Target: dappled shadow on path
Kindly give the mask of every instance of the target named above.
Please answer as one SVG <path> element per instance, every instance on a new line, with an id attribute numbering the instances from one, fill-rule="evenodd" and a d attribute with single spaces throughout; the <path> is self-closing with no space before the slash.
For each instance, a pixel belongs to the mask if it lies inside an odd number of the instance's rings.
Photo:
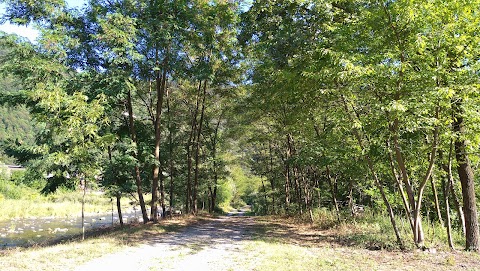
<path id="1" fill-rule="evenodd" d="M 145 233 L 139 236 L 138 235 L 129 240 L 131 242 L 138 242 L 153 246 L 158 246 L 165 245 L 192 248 L 197 251 L 215 245 L 227 245 L 246 240 L 251 240 L 257 237 L 259 233 L 259 227 L 255 222 L 254 218 L 248 217 L 221 217 L 217 218 L 211 218 L 202 220 L 187 227 L 181 228 L 175 232 L 168 232 L 164 234 L 153 234 Z"/>

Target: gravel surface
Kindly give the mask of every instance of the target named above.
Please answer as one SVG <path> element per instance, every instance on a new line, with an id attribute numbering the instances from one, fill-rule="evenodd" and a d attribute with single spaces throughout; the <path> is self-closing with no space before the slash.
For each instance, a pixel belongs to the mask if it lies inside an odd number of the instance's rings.
<path id="1" fill-rule="evenodd" d="M 250 232 L 255 225 L 253 218 L 236 216 L 229 216 L 208 220 L 188 227 L 181 231 L 176 233 L 156 235 L 146 239 L 142 245 L 129 248 L 123 251 L 105 256 L 86 263 L 74 270 L 79 271 L 132 270 L 138 271 L 151 270 L 194 270 L 198 271 L 205 270 L 243 270 L 236 261 L 242 252 L 243 246 L 242 241 L 252 238 Z"/>

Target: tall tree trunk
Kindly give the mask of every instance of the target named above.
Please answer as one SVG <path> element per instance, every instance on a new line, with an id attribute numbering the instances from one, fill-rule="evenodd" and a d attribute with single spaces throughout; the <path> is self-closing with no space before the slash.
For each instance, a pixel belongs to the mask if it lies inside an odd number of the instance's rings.
<path id="1" fill-rule="evenodd" d="M 207 87 L 207 82 L 205 79 L 203 87 L 202 100 L 202 105 L 200 115 L 200 119 L 198 123 L 198 127 L 196 136 L 195 147 L 195 174 L 194 178 L 193 197 L 193 210 L 195 214 L 196 214 L 198 210 L 197 205 L 198 189 L 199 183 L 199 172 L 200 154 L 201 136 L 203 124 L 204 115 L 205 111 L 206 91 Z"/>
<path id="2" fill-rule="evenodd" d="M 431 149 L 429 165 L 426 173 L 418 189 L 417 201 L 414 213 L 414 217 L 415 229 L 414 235 L 417 246 L 424 247 L 424 241 L 423 230 L 421 226 L 421 209 L 423 193 L 426 185 L 432 174 L 435 163 L 436 154 L 437 150 L 438 142 L 439 127 L 437 125 L 434 129 L 433 140 Z M 439 108 L 437 105 L 436 109 L 435 118 L 438 119 L 439 112 Z"/>
<path id="3" fill-rule="evenodd" d="M 199 81 L 197 92 L 196 103 L 194 111 L 192 113 L 192 120 L 190 129 L 189 138 L 187 142 L 186 150 L 187 154 L 187 186 L 186 209 L 186 213 L 190 213 L 193 209 L 193 198 L 192 193 L 193 195 L 192 182 L 192 170 L 193 166 L 192 157 L 193 147 L 196 135 L 197 125 L 197 119 L 199 108 L 200 98 L 200 94 L 202 86 L 202 81 Z"/>
<path id="4" fill-rule="evenodd" d="M 202 88 L 202 83 L 201 79 L 198 86 L 196 99 L 195 108 L 192 114 L 191 131 L 190 129 L 189 138 L 187 144 L 187 162 L 188 166 L 187 179 L 187 205 L 186 209 L 187 213 L 195 211 L 194 204 L 193 194 L 194 194 L 192 182 L 192 172 L 193 166 L 192 155 L 194 146 L 196 146 L 195 141 L 196 143 L 197 120 L 199 108 L 200 100 L 200 95 Z"/>
<path id="5" fill-rule="evenodd" d="M 474 174 L 467 153 L 467 146 L 464 138 L 465 132 L 464 121 L 463 116 L 464 112 L 462 106 L 463 101 L 459 98 L 457 100 L 452 102 L 453 114 L 453 130 L 457 136 L 455 140 L 455 154 L 457 162 L 457 170 L 462 188 L 463 201 L 465 220 L 465 224 L 466 250 L 480 252 L 480 238 L 476 202 L 476 198 L 474 184 Z"/>
<path id="6" fill-rule="evenodd" d="M 449 190 L 447 194 L 452 196 L 453 202 L 456 209 L 458 218 L 458 223 L 462 230 L 462 232 L 465 236 L 465 222 L 464 217 L 463 208 L 460 203 L 458 197 L 454 188 L 454 183 L 452 169 L 452 160 L 454 144 L 452 140 L 450 144 L 449 158 L 448 163 L 441 166 L 447 175 L 447 182 L 448 182 L 447 186 Z"/>
<path id="7" fill-rule="evenodd" d="M 151 191 L 152 195 L 151 208 L 151 218 L 154 222 L 158 222 L 158 209 L 157 205 L 158 199 L 159 177 L 161 170 L 160 152 L 161 142 L 161 117 L 163 105 L 164 96 L 166 87 L 167 77 L 167 73 L 168 57 L 169 51 L 167 48 L 166 53 L 163 62 L 163 70 L 161 75 L 160 70 L 156 71 L 156 93 L 157 97 L 154 128 L 155 132 L 155 147 L 154 151 L 155 163 L 153 169 L 153 177 Z M 156 53 L 157 65 L 159 64 L 158 61 L 159 58 L 158 53 L 158 49 L 156 49 Z M 162 184 L 160 193 L 164 195 L 163 185 Z"/>
<path id="8" fill-rule="evenodd" d="M 213 188 L 213 192 L 211 188 L 210 190 L 211 196 L 211 212 L 215 212 L 216 203 L 218 180 L 217 150 L 218 136 L 220 124 L 223 116 L 223 111 L 216 124 L 212 141 L 212 149 L 213 167 L 214 177 Z"/>
<path id="9" fill-rule="evenodd" d="M 173 131 L 171 115 L 170 106 L 170 93 L 168 88 L 166 91 L 167 99 L 166 101 L 167 105 L 168 123 L 168 127 L 169 135 L 168 133 L 169 149 L 169 181 L 170 179 L 169 188 L 169 200 L 170 212 L 170 216 L 172 216 L 174 199 L 174 176 L 173 143 Z"/>
<path id="10" fill-rule="evenodd" d="M 143 219 L 143 223 L 147 223 L 148 217 L 143 196 L 142 186 L 142 182 L 141 178 L 140 171 L 138 164 L 137 138 L 134 124 L 133 109 L 131 94 L 131 90 L 129 89 L 127 97 L 128 120 L 129 126 L 130 134 L 132 141 L 135 145 L 135 149 L 133 153 L 133 157 L 135 158 L 136 162 L 134 167 L 135 181 L 137 187 L 137 191 L 139 202 L 141 209 Z"/>

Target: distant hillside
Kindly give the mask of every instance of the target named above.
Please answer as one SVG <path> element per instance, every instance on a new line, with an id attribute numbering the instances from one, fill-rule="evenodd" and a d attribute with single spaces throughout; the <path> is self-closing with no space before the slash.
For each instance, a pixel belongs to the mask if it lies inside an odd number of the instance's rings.
<path id="1" fill-rule="evenodd" d="M 29 145 L 33 145 L 35 134 L 34 123 L 27 109 L 22 105 L 11 107 L 13 106 L 4 106 L 0 105 L 0 162 L 7 163 L 14 163 L 16 160 L 5 155 L 3 146 L 4 144 Z M 20 87 L 18 82 L 9 78 L 0 78 L 0 93 L 11 93 L 17 91 Z"/>

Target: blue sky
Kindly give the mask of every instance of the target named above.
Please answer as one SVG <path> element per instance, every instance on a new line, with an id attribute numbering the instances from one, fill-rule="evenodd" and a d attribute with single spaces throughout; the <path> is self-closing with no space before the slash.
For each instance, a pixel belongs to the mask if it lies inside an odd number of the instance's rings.
<path id="1" fill-rule="evenodd" d="M 38 36 L 38 31 L 34 29 L 30 26 L 29 27 L 12 25 L 8 23 L 7 23 L 0 25 L 0 31 L 3 31 L 9 33 L 14 33 L 21 36 L 28 38 L 29 40 L 33 42 Z M 85 2 L 86 4 L 86 0 L 66 0 L 68 6 L 71 7 L 77 7 L 82 6 Z M 5 10 L 5 4 L 0 4 L 0 13 L 3 14 Z"/>

